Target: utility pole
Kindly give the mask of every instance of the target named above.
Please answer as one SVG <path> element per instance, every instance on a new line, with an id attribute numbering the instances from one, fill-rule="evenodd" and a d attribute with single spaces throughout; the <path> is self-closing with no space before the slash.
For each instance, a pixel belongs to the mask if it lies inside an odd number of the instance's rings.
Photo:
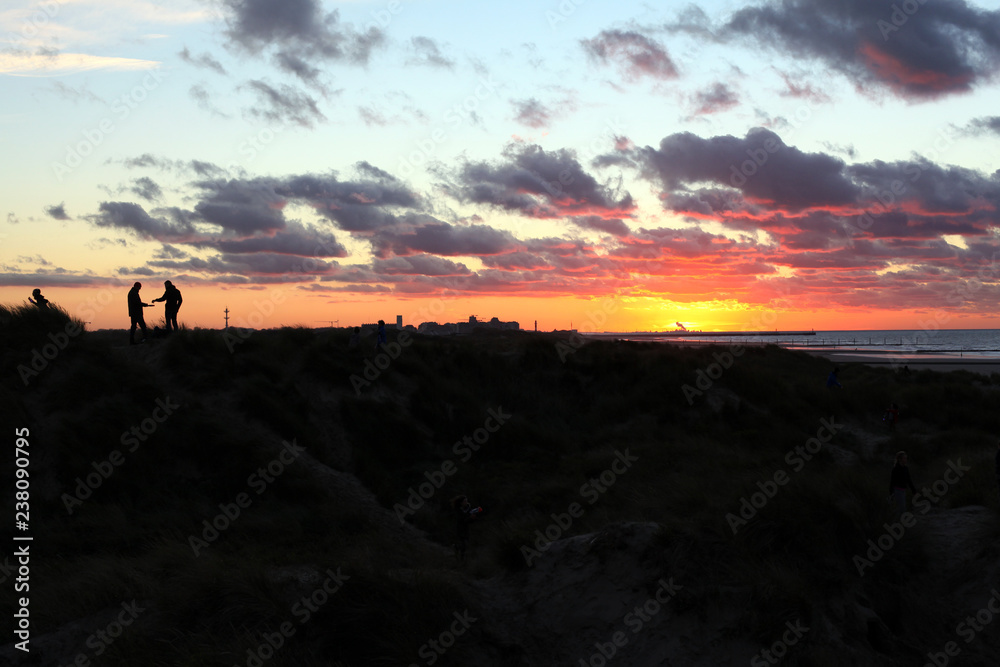
<path id="1" fill-rule="evenodd" d="M 225 330 L 228 331 L 229 325 L 228 326 L 229 316 L 229 312 L 228 306 L 227 306 L 224 312 L 225 312 Z"/>

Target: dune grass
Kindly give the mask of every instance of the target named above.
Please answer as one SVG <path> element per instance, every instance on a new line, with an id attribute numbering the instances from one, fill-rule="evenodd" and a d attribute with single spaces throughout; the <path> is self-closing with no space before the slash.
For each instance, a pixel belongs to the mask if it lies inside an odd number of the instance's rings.
<path id="1" fill-rule="evenodd" d="M 916 483 L 932 483 L 958 457 L 974 466 L 937 507 L 998 506 L 991 466 L 1000 417 L 993 407 L 1000 377 L 917 372 L 906 378 L 887 369 L 851 365 L 840 372 L 844 390 L 834 395 L 824 387 L 829 361 L 768 346 L 749 348 L 690 404 L 684 392 L 724 349 L 594 341 L 560 361 L 557 336 L 516 332 L 457 338 L 418 337 L 358 392 L 351 381 L 375 357 L 367 345 L 349 350 L 347 330 L 284 329 L 254 332 L 230 350 L 219 331 L 184 330 L 149 345 L 129 348 L 120 340 L 82 334 L 70 353 L 53 360 L 43 381 L 22 386 L 15 367 L 53 331 L 69 323 L 66 313 L 0 308 L 7 410 L 33 429 L 33 445 L 43 452 L 32 472 L 38 540 L 48 554 L 38 563 L 37 624 L 41 633 L 133 598 L 148 601 L 154 612 L 108 651 L 113 664 L 242 664 L 282 622 L 292 621 L 297 631 L 268 665 L 364 665 L 421 663 L 420 646 L 447 628 L 453 613 L 478 607 L 469 587 L 477 580 L 516 576 L 528 568 L 520 550 L 574 501 L 586 510 L 564 536 L 599 530 L 615 522 L 641 521 L 661 524 L 655 556 L 667 577 L 712 583 L 745 596 L 747 612 L 736 632 L 763 644 L 791 617 L 813 618 L 826 600 L 864 594 L 885 618 L 902 618 L 901 602 L 930 618 L 947 619 L 952 611 L 934 597 L 906 591 L 905 580 L 928 574 L 918 534 L 908 535 L 878 566 L 878 575 L 859 580 L 852 559 L 883 531 L 887 477 L 896 449 L 908 449 Z M 407 520 L 432 541 L 406 541 L 332 491 L 300 461 L 289 463 L 258 495 L 250 477 L 279 458 L 283 442 L 295 439 L 317 460 L 357 476 L 388 512 L 433 478 L 443 482 Z M 515 650 L 485 627 L 476 627 L 438 664 L 518 664 Z M 446 500 L 462 492 L 487 512 L 472 528 L 470 563 L 457 569 L 449 554 L 455 524 Z M 324 572 L 339 568 L 351 578 L 303 625 L 291 613 L 296 602 L 321 586 Z M 125 459 L 70 515 L 64 500 L 115 449 Z M 189 540 L 244 493 L 252 502 L 196 556 Z M 781 470 L 789 480 L 734 533 L 728 517 Z M 167 397 L 181 405 L 131 452 L 122 439 Z M 788 458 L 830 420 L 849 425 L 797 470 Z M 598 493 L 592 485 L 625 452 L 638 460 Z M 499 410 L 511 416 L 475 448 L 459 446 L 477 435 Z M 902 418 L 896 433 L 885 432 L 880 415 L 891 400 L 901 404 Z M 691 611 L 707 615 L 722 598 L 688 600 Z M 294 566 L 311 575 L 296 583 L 278 574 Z M 832 446 L 857 454 L 849 466 L 837 462 Z M 901 621 L 892 629 L 908 642 L 916 639 Z M 872 452 L 864 452 L 865 432 L 879 441 Z M 13 599 L 1 598 L 0 611 L 12 614 Z M 811 664 L 825 664 L 818 650 Z"/>

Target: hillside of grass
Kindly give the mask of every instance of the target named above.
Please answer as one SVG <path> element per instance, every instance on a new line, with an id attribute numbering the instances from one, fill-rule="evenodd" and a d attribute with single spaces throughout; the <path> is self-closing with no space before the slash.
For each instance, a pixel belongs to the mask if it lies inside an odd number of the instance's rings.
<path id="1" fill-rule="evenodd" d="M 128 347 L 127 332 L 69 332 L 79 326 L 64 312 L 3 306 L 0 310 L 0 406 L 11 443 L 14 428 L 30 428 L 32 655 L 2 647 L 0 657 L 40 665 L 65 665 L 81 658 L 106 665 L 518 665 L 599 664 L 609 653 L 622 664 L 747 664 L 799 623 L 809 632 L 777 650 L 789 665 L 916 665 L 954 642 L 966 664 L 997 664 L 998 634 L 959 626 L 986 605 L 996 584 L 1000 506 L 994 473 L 1000 376 L 842 366 L 843 391 L 827 391 L 828 360 L 771 346 L 750 348 L 730 359 L 729 348 L 595 341 L 580 346 L 563 335 L 488 331 L 462 337 L 390 336 L 390 353 L 377 357 L 371 336 L 352 349 L 347 330 L 283 329 L 232 334 L 198 329 Z M 912 509 L 916 520 L 874 560 L 867 555 L 893 522 L 886 500 L 889 470 L 896 450 L 907 450 L 914 482 L 940 492 Z M 472 523 L 469 556 L 460 564 L 454 555 L 455 519 L 447 500 L 460 493 L 486 511 Z M 0 591 L 0 611 L 9 618 L 18 608 L 10 578 Z M 880 418 L 892 400 L 901 406 L 901 422 L 891 433 Z M 2 495 L 5 507 L 14 507 L 13 468 L 6 462 Z"/>

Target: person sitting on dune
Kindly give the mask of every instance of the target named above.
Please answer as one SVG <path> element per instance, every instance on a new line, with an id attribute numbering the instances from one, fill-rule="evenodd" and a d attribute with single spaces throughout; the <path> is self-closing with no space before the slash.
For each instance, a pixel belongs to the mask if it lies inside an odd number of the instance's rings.
<path id="1" fill-rule="evenodd" d="M 917 491 L 910 476 L 907 461 L 907 455 L 905 451 L 899 451 L 896 455 L 896 460 L 891 472 L 889 489 L 890 499 L 893 505 L 895 515 L 898 516 L 906 510 L 906 491 L 908 487 L 914 495 Z"/>
<path id="2" fill-rule="evenodd" d="M 49 302 L 41 293 L 40 288 L 35 288 L 32 293 L 33 298 L 29 297 L 29 301 L 40 309 L 47 310 L 48 308 Z"/>

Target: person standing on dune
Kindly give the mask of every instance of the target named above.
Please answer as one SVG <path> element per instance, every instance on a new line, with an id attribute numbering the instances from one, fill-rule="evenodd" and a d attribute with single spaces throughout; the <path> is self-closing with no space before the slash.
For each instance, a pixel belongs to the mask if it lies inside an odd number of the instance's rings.
<path id="1" fill-rule="evenodd" d="M 918 493 L 911 479 L 908 467 L 908 458 L 905 451 L 899 451 L 896 455 L 896 460 L 891 472 L 889 491 L 890 499 L 892 502 L 895 516 L 898 516 L 906 510 L 906 493 L 908 487 L 914 495 Z"/>

